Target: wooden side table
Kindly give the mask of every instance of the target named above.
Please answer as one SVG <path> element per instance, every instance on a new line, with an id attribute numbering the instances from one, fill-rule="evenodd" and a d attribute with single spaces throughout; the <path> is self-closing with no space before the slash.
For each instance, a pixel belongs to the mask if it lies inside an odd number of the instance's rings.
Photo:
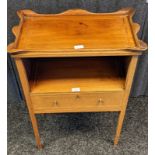
<path id="1" fill-rule="evenodd" d="M 8 51 L 14 59 L 16 64 L 29 113 L 31 119 L 38 148 L 42 148 L 38 128 L 36 117 L 35 114 L 48 113 L 84 112 L 105 112 L 109 111 L 114 112 L 119 112 L 118 124 L 114 141 L 114 144 L 117 144 L 119 139 L 127 104 L 128 99 L 136 67 L 138 56 L 147 49 L 147 45 L 143 41 L 139 40 L 137 36 L 140 26 L 132 21 L 132 17 L 134 13 L 133 8 L 127 8 L 111 13 L 92 13 L 82 9 L 69 10 L 59 14 L 38 14 L 30 10 L 22 10 L 17 12 L 20 19 L 19 25 L 14 26 L 12 30 L 15 36 L 15 41 L 8 46 Z"/>

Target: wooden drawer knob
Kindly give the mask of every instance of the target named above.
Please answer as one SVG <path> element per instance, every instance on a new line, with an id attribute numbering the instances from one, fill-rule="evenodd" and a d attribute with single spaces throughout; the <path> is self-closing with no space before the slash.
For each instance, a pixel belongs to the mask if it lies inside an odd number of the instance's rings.
<path id="1" fill-rule="evenodd" d="M 98 104 L 103 104 L 104 102 L 102 98 L 99 98 L 98 100 Z"/>
<path id="2" fill-rule="evenodd" d="M 78 95 L 76 95 L 76 99 L 80 99 L 80 96 Z"/>
<path id="3" fill-rule="evenodd" d="M 58 102 L 56 100 L 54 101 L 53 102 L 53 106 L 58 106 Z"/>

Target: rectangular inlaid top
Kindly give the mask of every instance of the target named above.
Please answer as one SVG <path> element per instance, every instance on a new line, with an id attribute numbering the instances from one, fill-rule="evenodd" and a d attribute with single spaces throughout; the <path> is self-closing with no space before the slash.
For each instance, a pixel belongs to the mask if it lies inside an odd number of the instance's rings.
<path id="1" fill-rule="evenodd" d="M 106 53 L 110 53 L 118 51 L 123 52 L 130 52 L 134 50 L 135 53 L 142 50 L 146 50 L 146 45 L 136 37 L 139 30 L 139 25 L 132 22 L 133 9 L 125 9 L 112 13 L 93 13 L 83 10 L 76 9 L 74 10 L 70 10 L 63 13 L 57 14 L 38 14 L 32 11 L 28 10 L 22 10 L 18 12 L 18 14 L 21 20 L 19 25 L 13 28 L 13 33 L 15 34 L 16 38 L 15 42 L 14 42 L 8 46 L 8 51 L 11 53 L 16 55 L 35 56 L 35 54 L 39 54 L 44 56 L 47 55 L 57 54 L 61 55 L 62 54 L 66 55 L 70 53 L 73 55 L 80 52 L 80 54 L 88 52 L 92 52 L 94 54 L 100 52 Z"/>

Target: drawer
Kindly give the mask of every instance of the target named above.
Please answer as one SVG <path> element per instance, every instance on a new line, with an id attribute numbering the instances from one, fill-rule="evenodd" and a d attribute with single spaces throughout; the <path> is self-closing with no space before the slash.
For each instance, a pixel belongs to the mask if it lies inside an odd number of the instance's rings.
<path id="1" fill-rule="evenodd" d="M 54 94 L 48 95 L 44 94 L 40 95 L 31 95 L 31 97 L 33 108 L 36 113 L 40 113 L 57 112 L 69 112 L 88 111 L 103 111 L 109 108 L 109 111 L 115 110 L 116 109 L 120 109 L 122 101 L 123 93 L 124 92 L 105 92 L 101 93 L 78 93 L 58 94 Z"/>

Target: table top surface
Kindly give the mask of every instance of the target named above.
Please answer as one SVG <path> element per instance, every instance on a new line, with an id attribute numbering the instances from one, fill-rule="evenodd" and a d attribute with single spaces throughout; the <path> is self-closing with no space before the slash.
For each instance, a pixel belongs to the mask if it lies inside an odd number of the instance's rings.
<path id="1" fill-rule="evenodd" d="M 18 26 L 13 27 L 13 32 L 16 37 L 15 41 L 8 46 L 8 51 L 12 54 L 19 55 L 26 54 L 34 56 L 38 52 L 42 55 L 50 54 L 55 53 L 60 53 L 64 54 L 64 52 L 74 52 L 76 53 L 80 51 L 81 54 L 87 52 L 97 52 L 110 53 L 110 51 L 114 51 L 127 52 L 131 51 L 135 53 L 141 51 L 146 50 L 147 46 L 144 42 L 138 39 L 137 34 L 140 28 L 140 26 L 132 21 L 132 17 L 134 13 L 133 9 L 129 8 L 130 9 L 123 9 L 116 12 L 110 13 L 92 13 L 85 10 L 78 9 L 70 10 L 57 14 L 38 14 L 30 10 L 22 10 L 18 11 L 18 15 L 20 18 L 20 22 Z"/>

